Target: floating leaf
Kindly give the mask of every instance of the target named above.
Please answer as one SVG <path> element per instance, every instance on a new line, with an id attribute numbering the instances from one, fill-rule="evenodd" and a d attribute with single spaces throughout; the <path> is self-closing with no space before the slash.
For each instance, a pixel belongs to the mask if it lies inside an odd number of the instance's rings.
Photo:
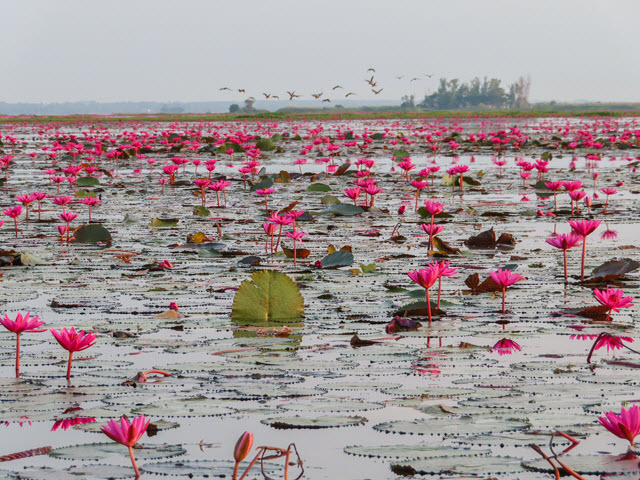
<path id="1" fill-rule="evenodd" d="M 102 461 L 104 457 L 116 455 L 128 458 L 129 454 L 126 447 L 117 443 L 110 442 L 108 443 L 99 443 L 75 445 L 67 447 L 57 448 L 49 452 L 49 456 L 60 459 L 78 461 Z M 144 460 L 149 460 L 167 458 L 185 454 L 186 450 L 181 446 L 177 445 L 140 445 L 135 450 L 135 455 L 137 459 Z"/>
<path id="2" fill-rule="evenodd" d="M 84 243 L 105 242 L 109 242 L 111 239 L 111 234 L 106 228 L 101 225 L 97 224 L 91 224 L 87 225 L 84 225 L 75 230 L 73 235 L 75 239 L 79 242 Z"/>
<path id="3" fill-rule="evenodd" d="M 331 187 L 325 184 L 321 183 L 314 183 L 308 186 L 307 191 L 310 192 L 327 192 L 332 190 Z"/>
<path id="4" fill-rule="evenodd" d="M 496 245 L 496 237 L 493 228 L 490 229 L 479 234 L 471 237 L 464 242 L 466 246 L 471 249 L 495 249 Z"/>
<path id="5" fill-rule="evenodd" d="M 395 161 L 401 162 L 403 158 L 409 158 L 410 156 L 409 152 L 403 149 L 397 149 L 392 152 L 392 156 L 395 157 Z"/>
<path id="6" fill-rule="evenodd" d="M 250 189 L 251 192 L 254 192 L 259 189 L 263 189 L 272 187 L 274 184 L 274 180 L 268 177 L 265 177 L 259 182 L 251 186 Z"/>
<path id="7" fill-rule="evenodd" d="M 297 416 L 289 417 L 278 417 L 265 419 L 260 422 L 277 429 L 320 429 L 362 425 L 367 422 L 366 418 L 359 416 L 323 416 L 314 418 Z"/>
<path id="8" fill-rule="evenodd" d="M 204 206 L 200 205 L 193 207 L 193 213 L 194 215 L 205 216 L 210 216 L 211 214 L 210 210 L 209 210 Z"/>
<path id="9" fill-rule="evenodd" d="M 251 278 L 243 281 L 235 295 L 231 315 L 232 320 L 240 322 L 259 322 L 280 321 L 301 318 L 304 312 L 303 299 L 296 284 L 286 275 L 274 270 L 264 270 L 252 274 Z"/>
<path id="10" fill-rule="evenodd" d="M 174 227 L 178 225 L 179 219 L 177 218 L 153 218 L 150 225 L 153 227 Z"/>
<path id="11" fill-rule="evenodd" d="M 327 255 L 320 261 L 323 269 L 333 269 L 345 266 L 348 266 L 352 264 L 354 260 L 354 256 L 351 252 L 341 250 Z"/>
<path id="12" fill-rule="evenodd" d="M 639 268 L 640 267 L 640 263 L 629 258 L 624 258 L 619 260 L 615 259 L 610 260 L 599 266 L 594 269 L 591 276 L 584 281 L 586 282 L 610 282 L 627 274 Z"/>
<path id="13" fill-rule="evenodd" d="M 474 457 L 456 455 L 452 455 L 448 457 L 438 457 L 431 459 L 423 459 L 413 460 L 391 465 L 392 471 L 396 474 L 405 476 L 449 474 L 453 472 L 458 475 L 489 475 L 515 473 L 520 472 L 523 470 L 520 464 L 520 459 L 515 457 L 502 457 L 498 456 Z"/>
<path id="14" fill-rule="evenodd" d="M 340 204 L 341 202 L 338 198 L 332 195 L 325 195 L 320 199 L 321 203 L 328 205 L 333 204 Z"/>
<path id="15" fill-rule="evenodd" d="M 460 253 L 460 249 L 451 246 L 446 242 L 441 239 L 437 236 L 432 237 L 434 247 L 439 253 L 443 255 L 450 255 Z"/>
<path id="16" fill-rule="evenodd" d="M 428 458 L 449 457 L 452 453 L 452 448 L 447 446 L 409 445 L 385 445 L 381 446 L 348 446 L 344 448 L 344 452 L 350 455 L 367 457 L 372 458 L 379 458 L 399 460 L 407 460 Z M 487 455 L 491 453 L 490 450 L 467 450 L 467 455 L 472 456 Z M 453 452 L 460 454 L 460 451 L 456 449 Z"/>
<path id="17" fill-rule="evenodd" d="M 639 466 L 638 458 L 633 455 L 617 455 L 599 454 L 597 455 L 579 455 L 565 456 L 561 457 L 563 463 L 575 471 L 583 475 L 610 475 L 618 473 L 631 474 L 637 474 Z M 536 459 L 522 461 L 523 466 L 528 470 L 539 472 L 548 472 L 552 474 L 553 470 L 547 461 L 543 459 Z"/>
<path id="18" fill-rule="evenodd" d="M 25 266 L 42 265 L 46 263 L 40 258 L 28 252 L 24 252 L 20 254 L 20 263 Z"/>
<path id="19" fill-rule="evenodd" d="M 79 187 L 90 186 L 100 185 L 99 179 L 95 177 L 78 177 L 76 181 L 76 185 Z"/>
<path id="20" fill-rule="evenodd" d="M 320 214 L 327 214 L 345 216 L 351 216 L 360 214 L 364 212 L 364 211 L 361 207 L 349 204 L 335 204 L 328 207 L 320 211 Z"/>
<path id="21" fill-rule="evenodd" d="M 263 151 L 272 151 L 276 149 L 276 145 L 274 141 L 270 138 L 260 138 L 256 143 L 256 148 L 257 148 Z"/>
<path id="22" fill-rule="evenodd" d="M 310 250 L 301 248 L 297 248 L 296 254 L 297 258 L 302 259 L 308 258 L 307 257 L 311 254 Z M 282 246 L 283 251 L 287 257 L 288 258 L 294 258 L 294 249 L 292 249 Z"/>
<path id="23" fill-rule="evenodd" d="M 372 273 L 377 269 L 377 265 L 375 263 L 369 264 L 364 264 L 360 263 L 360 266 L 362 273 Z"/>

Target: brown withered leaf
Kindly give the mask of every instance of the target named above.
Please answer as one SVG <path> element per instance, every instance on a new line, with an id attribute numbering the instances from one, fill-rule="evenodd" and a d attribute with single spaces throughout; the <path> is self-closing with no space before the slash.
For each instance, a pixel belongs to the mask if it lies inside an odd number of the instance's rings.
<path id="1" fill-rule="evenodd" d="M 370 346 L 376 344 L 377 342 L 369 340 L 365 340 L 358 338 L 360 337 L 356 334 L 351 338 L 350 343 L 350 345 L 355 348 L 359 347 Z"/>
<path id="2" fill-rule="evenodd" d="M 333 175 L 336 176 L 340 176 L 342 175 L 349 169 L 350 165 L 351 164 L 347 163 L 342 165 L 335 171 Z"/>
<path id="3" fill-rule="evenodd" d="M 515 246 L 516 242 L 512 235 L 507 233 L 502 233 L 499 238 L 498 238 L 496 243 L 499 245 L 504 246 Z"/>
<path id="4" fill-rule="evenodd" d="M 480 282 L 479 279 L 479 273 L 475 273 L 466 278 L 465 280 L 465 284 L 474 292 L 476 291 L 478 286 Z"/>
<path id="5" fill-rule="evenodd" d="M 306 258 L 310 255 L 310 251 L 311 250 L 298 248 L 296 253 L 296 257 L 302 259 Z M 285 254 L 287 258 L 294 258 L 294 249 L 292 249 L 282 246 L 282 249 Z"/>
<path id="6" fill-rule="evenodd" d="M 591 276 L 585 280 L 586 283 L 603 282 L 610 282 L 625 275 L 626 274 L 640 268 L 640 263 L 629 258 L 624 258 L 619 260 L 615 259 L 610 260 L 599 266 L 594 269 Z"/>
<path id="7" fill-rule="evenodd" d="M 464 241 L 466 246 L 471 249 L 494 249 L 496 246 L 496 237 L 493 228 L 483 232 L 475 236 L 471 236 L 468 240 Z"/>

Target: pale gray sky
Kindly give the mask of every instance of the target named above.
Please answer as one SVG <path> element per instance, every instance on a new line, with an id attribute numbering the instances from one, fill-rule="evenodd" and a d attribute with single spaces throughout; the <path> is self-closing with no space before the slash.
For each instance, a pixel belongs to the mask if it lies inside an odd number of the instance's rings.
<path id="1" fill-rule="evenodd" d="M 365 82 L 367 68 L 374 66 L 382 98 L 395 100 L 407 92 L 419 98 L 436 87 L 438 77 L 469 79 L 477 75 L 501 78 L 507 85 L 523 73 L 532 77 L 531 97 L 535 100 L 563 100 L 640 101 L 640 63 L 637 58 L 640 0 L 390 0 L 233 0 L 106 0 L 4 0 L 0 18 L 1 51 L 0 101 L 21 102 L 154 100 L 159 101 L 198 101 L 240 99 L 246 96 L 218 90 L 222 87 L 245 88 L 248 95 L 259 97 L 262 92 L 274 92 L 284 98 L 288 89 L 310 98 L 310 93 L 327 92 L 337 83 L 359 94 L 357 98 L 375 98 Z M 434 78 L 409 83 L 394 76 L 432 74 Z"/>

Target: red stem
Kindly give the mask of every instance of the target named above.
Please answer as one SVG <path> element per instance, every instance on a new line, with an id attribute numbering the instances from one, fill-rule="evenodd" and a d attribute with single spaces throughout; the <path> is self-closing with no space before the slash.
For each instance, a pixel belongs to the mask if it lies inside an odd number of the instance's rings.
<path id="1" fill-rule="evenodd" d="M 132 446 L 128 446 L 128 448 L 133 467 L 136 475 L 136 480 L 140 475 L 140 473 L 138 469 L 134 455 Z"/>
<path id="2" fill-rule="evenodd" d="M 564 256 L 564 273 L 565 281 L 566 283 L 568 279 L 567 266 L 567 250 L 565 249 L 563 250 Z"/>
<path id="3" fill-rule="evenodd" d="M 505 301 L 506 291 L 506 287 L 503 287 L 502 292 L 502 314 L 505 314 Z"/>
<path id="4" fill-rule="evenodd" d="M 69 353 L 68 366 L 66 376 L 67 379 L 70 379 L 70 375 L 72 364 L 72 359 L 73 353 L 71 350 Z"/>
<path id="5" fill-rule="evenodd" d="M 20 374 L 20 333 L 17 333 L 16 352 L 16 378 L 19 378 Z"/>
<path id="6" fill-rule="evenodd" d="M 426 298 L 428 314 L 428 319 L 430 325 L 432 320 L 432 319 L 429 294 L 429 290 L 427 287 L 426 292 Z"/>
<path id="7" fill-rule="evenodd" d="M 583 239 L 582 259 L 581 266 L 581 281 L 584 281 L 584 270 L 585 264 L 586 244 L 586 236 L 584 236 Z"/>

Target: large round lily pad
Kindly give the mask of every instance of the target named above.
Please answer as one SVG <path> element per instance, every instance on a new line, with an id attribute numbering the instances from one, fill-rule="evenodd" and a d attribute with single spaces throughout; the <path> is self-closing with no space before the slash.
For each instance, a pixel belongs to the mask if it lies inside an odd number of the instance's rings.
<path id="1" fill-rule="evenodd" d="M 304 304 L 302 296 L 297 286 L 286 274 L 273 270 L 264 270 L 252 274 L 251 278 L 242 282 L 234 298 L 231 316 L 234 321 L 248 323 L 255 325 L 266 325 L 271 321 L 295 321 L 300 319 L 304 312 Z"/>
<path id="2" fill-rule="evenodd" d="M 366 418 L 358 416 L 337 416 L 306 417 L 295 416 L 291 417 L 275 417 L 262 420 L 261 423 L 265 424 L 277 429 L 319 429 L 362 425 L 367 422 Z"/>
<path id="3" fill-rule="evenodd" d="M 124 446 L 114 442 L 100 443 L 77 445 L 53 449 L 49 452 L 49 456 L 59 459 L 78 461 L 98 461 L 107 456 L 111 456 L 115 455 L 129 458 L 128 449 Z M 150 460 L 174 457 L 186 453 L 186 449 L 178 445 L 138 445 L 135 449 L 135 453 L 136 459 L 145 460 Z"/>

